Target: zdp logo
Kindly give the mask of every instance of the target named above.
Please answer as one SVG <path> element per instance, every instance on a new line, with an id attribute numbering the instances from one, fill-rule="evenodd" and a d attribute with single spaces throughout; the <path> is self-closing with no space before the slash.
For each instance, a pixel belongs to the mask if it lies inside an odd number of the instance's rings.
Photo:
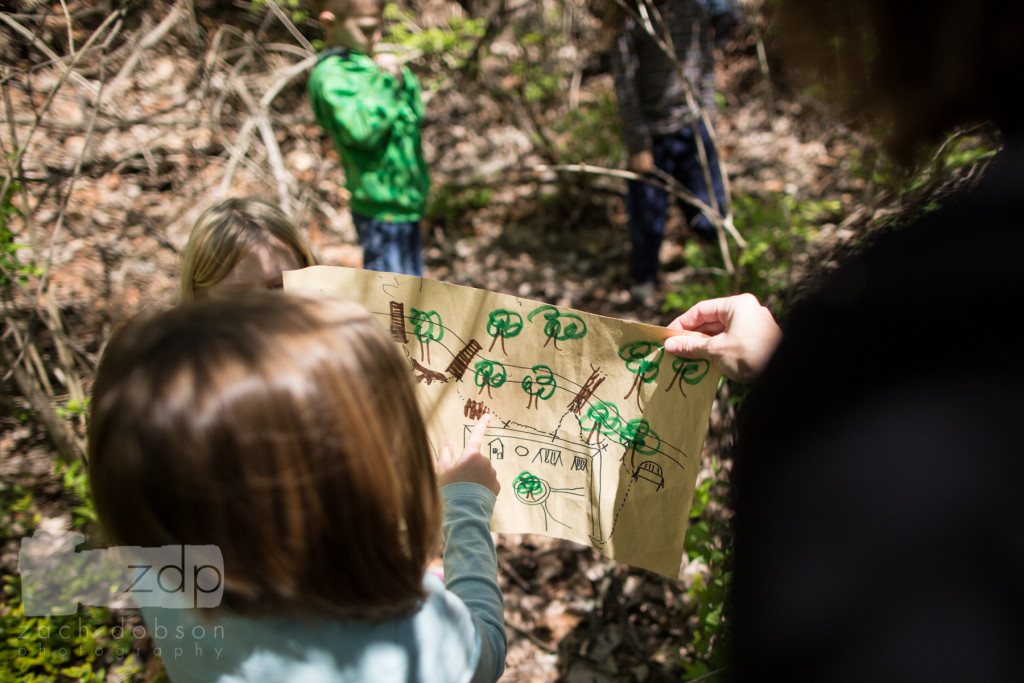
<path id="1" fill-rule="evenodd" d="M 22 581 L 23 612 L 27 616 L 74 615 L 79 605 L 115 607 L 133 607 L 154 606 L 183 609 L 217 607 L 221 602 L 224 586 L 223 557 L 219 547 L 211 545 L 172 545 L 150 548 L 127 546 L 93 550 L 74 550 L 85 540 L 81 534 L 63 531 L 37 531 L 33 536 L 22 538 L 18 566 Z"/>

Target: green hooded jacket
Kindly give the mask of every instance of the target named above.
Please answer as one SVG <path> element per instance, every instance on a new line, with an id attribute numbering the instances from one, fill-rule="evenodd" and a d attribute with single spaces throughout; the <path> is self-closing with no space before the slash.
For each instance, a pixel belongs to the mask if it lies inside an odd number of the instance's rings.
<path id="1" fill-rule="evenodd" d="M 340 156 L 345 174 L 345 185 L 351 194 L 350 209 L 370 218 L 392 222 L 418 221 L 424 212 L 429 186 L 429 177 L 421 146 L 421 126 L 424 114 L 419 82 L 407 67 L 403 67 L 403 83 L 378 67 L 369 56 L 340 48 L 331 48 L 321 54 L 310 75 L 307 86 L 315 119 L 331 138 Z"/>

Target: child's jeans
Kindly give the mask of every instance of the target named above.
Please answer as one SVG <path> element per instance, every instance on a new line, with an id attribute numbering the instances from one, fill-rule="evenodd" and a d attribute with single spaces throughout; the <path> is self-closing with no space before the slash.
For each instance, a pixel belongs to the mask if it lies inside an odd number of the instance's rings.
<path id="1" fill-rule="evenodd" d="M 668 204 L 667 192 L 643 181 L 630 180 L 628 186 L 626 202 L 629 215 L 629 225 L 632 245 L 628 275 L 636 283 L 653 282 L 658 271 L 660 247 L 663 241 Z M 692 128 L 689 124 L 677 133 L 654 138 L 652 154 L 655 166 L 676 179 L 707 205 L 711 203 Z M 679 203 L 690 228 L 702 240 L 710 242 L 716 239 L 715 227 L 695 208 L 680 199 Z M 723 186 L 716 155 L 706 130 L 700 125 L 718 206 L 722 207 L 725 200 Z"/>
<path id="2" fill-rule="evenodd" d="M 370 218 L 353 212 L 352 215 L 360 244 L 363 249 L 363 264 L 366 269 L 384 272 L 391 272 L 422 277 L 423 269 L 420 221 L 406 222 L 391 222 Z"/>

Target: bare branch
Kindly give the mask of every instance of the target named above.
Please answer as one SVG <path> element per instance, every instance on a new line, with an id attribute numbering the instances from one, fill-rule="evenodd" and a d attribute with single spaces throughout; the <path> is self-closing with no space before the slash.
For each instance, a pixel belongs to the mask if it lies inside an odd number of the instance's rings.
<path id="1" fill-rule="evenodd" d="M 54 64 L 63 66 L 65 60 L 55 53 L 49 47 L 7 13 L 0 13 L 0 19 L 33 45 L 37 49 L 45 55 Z M 77 52 L 72 64 L 64 68 L 64 77 L 70 77 L 72 81 L 84 88 L 93 96 L 97 93 L 98 87 L 73 70 L 74 63 L 82 52 Z M 105 22 L 93 33 L 94 37 L 112 21 L 116 18 L 120 18 L 121 10 L 117 10 L 109 16 Z"/>
<path id="2" fill-rule="evenodd" d="M 52 88 L 40 110 L 35 122 L 25 138 L 24 143 L 14 150 L 15 156 L 14 165 L 20 168 L 21 160 L 30 147 L 31 141 L 43 118 L 42 114 L 48 110 L 57 94 L 67 79 L 85 82 L 94 93 L 99 93 L 99 86 L 89 83 L 74 70 L 82 54 L 94 43 L 109 24 L 114 23 L 110 33 L 104 42 L 103 46 L 109 45 L 112 40 L 120 31 L 122 25 L 120 9 L 107 17 L 103 24 L 93 32 L 81 51 L 73 55 L 70 63 L 62 74 L 58 84 Z M 55 58 L 54 62 L 63 65 L 63 59 Z M 14 21 L 6 18 L 4 14 L 0 14 L 0 19 L 7 21 Z M 40 46 L 52 54 L 46 46 L 39 43 Z M 34 36 L 29 34 L 34 41 Z"/>
<path id="3" fill-rule="evenodd" d="M 302 34 L 298 30 L 290 19 L 280 8 L 276 0 L 268 0 L 268 4 L 271 9 L 280 22 L 284 25 L 289 32 L 306 51 L 310 54 L 316 53 L 312 46 Z"/>
<path id="4" fill-rule="evenodd" d="M 542 165 L 532 168 L 537 173 L 549 171 L 595 174 L 644 182 L 659 188 L 699 209 L 715 226 L 719 233 L 719 241 L 726 267 L 730 274 L 734 273 L 727 245 L 724 241 L 723 231 L 729 234 L 740 248 L 746 248 L 746 243 L 733 224 L 730 216 L 723 216 L 698 198 L 674 178 L 659 169 L 653 170 L 658 179 L 626 170 L 607 168 L 582 163 L 573 165 Z"/>
<path id="5" fill-rule="evenodd" d="M 93 135 L 93 128 L 100 108 L 96 107 L 91 110 L 85 137 L 85 143 L 77 160 L 71 176 L 71 180 L 59 213 L 58 218 L 51 237 L 42 274 L 40 278 L 35 300 L 38 301 L 46 290 L 48 282 L 49 271 L 58 237 L 64 224 L 67 208 L 67 204 L 70 199 L 75 182 L 80 174 L 82 165 L 89 150 Z M 101 79 L 97 93 L 97 102 L 101 101 L 101 97 L 105 81 Z M 114 31 L 107 39 L 102 47 L 107 47 L 118 31 Z M 52 102 L 52 96 L 47 102 Z"/>
<path id="6" fill-rule="evenodd" d="M 0 339 L 0 356 L 9 368 L 19 392 L 24 396 L 41 421 L 61 460 L 68 464 L 84 460 L 84 450 L 80 448 L 67 423 L 58 416 L 53 404 L 55 400 L 41 391 L 37 382 L 26 366 L 8 346 L 8 341 Z M 24 350 L 30 345 L 34 347 L 30 339 L 23 339 L 15 332 L 14 344 L 20 349 Z"/>
<path id="7" fill-rule="evenodd" d="M 267 158 L 278 186 L 278 192 L 281 209 L 287 214 L 291 214 L 291 195 L 290 188 L 293 182 L 291 175 L 284 166 L 283 159 L 271 124 L 264 107 L 254 99 L 244 84 L 237 80 L 233 84 L 236 91 L 250 110 L 250 116 L 255 120 L 262 137 L 267 154 Z"/>
<path id="8" fill-rule="evenodd" d="M 133 47 L 130 55 L 117 74 L 106 87 L 102 99 L 97 99 L 97 107 L 101 107 L 119 94 L 126 85 L 129 77 L 141 60 L 143 55 L 144 51 L 160 43 L 169 31 L 180 21 L 188 16 L 188 8 L 191 4 L 190 0 L 178 0 L 161 22 L 151 31 L 140 39 Z"/>

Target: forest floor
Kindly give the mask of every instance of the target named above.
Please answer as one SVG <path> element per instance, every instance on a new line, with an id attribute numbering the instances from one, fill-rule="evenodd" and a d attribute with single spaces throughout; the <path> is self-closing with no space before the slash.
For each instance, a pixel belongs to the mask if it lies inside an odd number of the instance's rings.
<path id="1" fill-rule="evenodd" d="M 34 247 L 20 257 L 45 262 L 45 288 L 37 274 L 12 297 L 20 316 L 54 303 L 80 367 L 93 367 L 112 326 L 141 310 L 173 304 L 179 253 L 199 212 L 223 196 L 257 194 L 286 202 L 325 264 L 359 266 L 361 257 L 345 204 L 336 157 L 313 122 L 299 82 L 281 86 L 272 108 L 253 103 L 279 86 L 280 75 L 301 62 L 292 48 L 254 52 L 242 28 L 226 28 L 204 15 L 174 17 L 187 3 L 166 3 L 162 17 L 127 16 L 123 32 L 133 31 L 135 50 L 110 51 L 110 64 L 76 63 L 80 79 L 56 68 L 34 68 L 41 47 L 0 43 L 4 60 L 20 66 L 7 72 L 4 153 L 26 148 L 22 161 L 25 194 L 15 196 L 23 217 L 10 225 Z M 491 73 L 484 71 L 473 84 L 424 72 L 427 111 L 424 139 L 434 181 L 435 211 L 425 221 L 426 276 L 606 315 L 665 325 L 680 311 L 641 308 L 629 299 L 625 273 L 628 248 L 622 179 L 602 175 L 590 182 L 537 169 L 552 161 L 529 128 L 539 120 L 538 130 L 567 113 L 507 106 L 482 81 L 515 88 L 512 72 Z M 616 563 L 583 546 L 538 536 L 500 535 L 497 542 L 509 637 L 506 681 L 581 681 L 680 680 L 681 662 L 693 660 L 694 602 L 688 590 L 703 567 L 682 557 L 679 578 L 666 578 Z M 734 194 L 755 198 L 781 195 L 835 201 L 834 215 L 823 218 L 812 244 L 793 259 L 792 283 L 826 266 L 837 246 L 863 235 L 879 204 L 870 185 L 850 171 L 863 140 L 843 125 L 827 122 L 811 104 L 779 90 L 763 72 L 753 33 L 743 32 L 723 52 L 718 63 L 718 86 L 725 99 L 715 126 Z M 31 513 L 70 524 L 69 500 L 41 425 L 18 418 L 25 404 L 14 395 L 4 401 L 0 432 L 0 489 L 34 492 Z M 675 215 L 663 251 L 662 294 L 683 288 L 700 274 L 686 261 L 687 233 Z M 607 101 L 611 78 L 595 56 L 576 53 L 566 56 L 584 66 L 579 108 Z M 717 403 L 705 448 L 703 477 L 710 476 L 713 459 L 729 467 L 731 412 Z M 40 4 L 26 2 L 22 19 L 44 45 L 60 45 L 68 26 L 58 10 L 39 20 Z M 0 571 L 15 574 L 19 533 L 32 533 L 25 523 L 0 534 Z M 96 19 L 78 26 L 78 46 L 99 30 Z M 619 144 L 610 122 L 604 143 L 613 148 Z M 70 2 L 72 16 L 87 4 Z"/>

